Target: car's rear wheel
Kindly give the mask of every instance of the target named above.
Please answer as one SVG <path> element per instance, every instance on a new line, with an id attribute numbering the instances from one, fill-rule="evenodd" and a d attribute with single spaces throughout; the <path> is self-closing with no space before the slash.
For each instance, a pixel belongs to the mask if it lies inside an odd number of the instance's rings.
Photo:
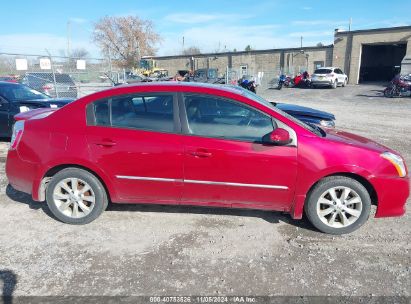
<path id="1" fill-rule="evenodd" d="M 335 81 L 331 83 L 331 87 L 332 89 L 336 89 L 338 85 L 337 78 Z"/>
<path id="2" fill-rule="evenodd" d="M 96 219 L 106 208 L 108 203 L 107 194 L 99 179 L 89 172 L 79 168 L 66 168 L 54 175 L 47 187 L 46 194 L 46 200 L 49 208 L 55 217 L 65 223 L 72 224 L 86 224 Z"/>
<path id="3" fill-rule="evenodd" d="M 370 195 L 364 186 L 359 182 L 351 178 L 342 176 L 334 176 L 323 179 L 319 182 L 311 192 L 308 197 L 305 206 L 305 211 L 308 218 L 313 225 L 319 230 L 326 233 L 339 235 L 349 233 L 355 231 L 365 223 L 369 216 L 371 205 Z"/>

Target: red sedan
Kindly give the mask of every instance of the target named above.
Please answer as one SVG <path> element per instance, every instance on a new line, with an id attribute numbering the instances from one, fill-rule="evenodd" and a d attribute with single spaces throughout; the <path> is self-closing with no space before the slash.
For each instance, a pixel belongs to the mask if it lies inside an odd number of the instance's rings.
<path id="1" fill-rule="evenodd" d="M 333 129 L 324 129 L 306 124 L 286 114 L 255 94 L 228 87 L 202 84 L 162 82 L 123 86 L 86 96 L 60 109 L 42 109 L 18 114 L 7 160 L 6 171 L 10 183 L 15 189 L 31 194 L 35 201 L 46 201 L 53 214 L 61 221 L 72 224 L 86 224 L 96 219 L 106 208 L 109 201 L 115 203 L 137 203 L 211 206 L 286 211 L 295 219 L 300 219 L 304 212 L 313 225 L 323 232 L 335 234 L 349 233 L 360 227 L 368 219 L 372 203 L 377 205 L 376 217 L 402 216 L 405 211 L 405 203 L 409 195 L 409 179 L 403 158 L 395 151 L 362 137 Z"/>

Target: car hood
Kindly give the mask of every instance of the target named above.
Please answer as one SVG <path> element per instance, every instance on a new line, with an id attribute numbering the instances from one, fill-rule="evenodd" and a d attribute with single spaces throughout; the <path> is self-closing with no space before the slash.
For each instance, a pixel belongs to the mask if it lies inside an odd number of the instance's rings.
<path id="1" fill-rule="evenodd" d="M 370 150 L 381 153 L 388 151 L 397 154 L 399 153 L 391 149 L 370 139 L 354 134 L 336 129 L 332 128 L 321 128 L 327 133 L 325 138 L 331 141 L 337 142 L 364 149 Z"/>
<path id="2" fill-rule="evenodd" d="M 307 107 L 292 104 L 278 103 L 277 102 L 276 107 L 285 112 L 292 115 L 308 116 L 322 119 L 331 120 L 335 120 L 335 116 L 333 114 L 326 112 Z"/>

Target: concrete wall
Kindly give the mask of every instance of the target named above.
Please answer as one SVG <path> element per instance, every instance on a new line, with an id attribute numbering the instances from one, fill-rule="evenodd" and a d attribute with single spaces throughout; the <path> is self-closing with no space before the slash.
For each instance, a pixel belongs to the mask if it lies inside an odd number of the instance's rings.
<path id="1" fill-rule="evenodd" d="M 401 69 L 401 73 L 404 74 L 411 74 L 411 38 L 408 38 L 407 41 L 407 46 L 406 53 L 403 60 L 402 59 Z"/>
<path id="2" fill-rule="evenodd" d="M 177 71 L 182 69 L 217 68 L 221 75 L 225 74 L 227 67 L 239 70 L 241 66 L 247 66 L 249 73 L 254 75 L 260 72 L 278 74 L 281 69 L 291 73 L 308 69 L 309 73 L 313 72 L 315 62 L 321 62 L 325 65 L 331 64 L 332 56 L 332 46 L 326 46 L 324 47 L 314 47 L 299 49 L 284 49 L 262 50 L 246 52 L 233 52 L 209 54 L 173 56 L 153 57 L 156 61 L 157 67 L 167 69 L 170 75 L 174 75 Z"/>
<path id="3" fill-rule="evenodd" d="M 411 57 L 411 27 L 399 27 L 397 28 L 393 28 L 370 30 L 366 30 L 347 32 L 336 32 L 335 37 L 333 55 L 333 65 L 338 66 L 343 68 L 344 72 L 348 74 L 350 84 L 358 84 L 361 60 L 362 44 L 377 44 L 407 42 L 407 54 L 405 57 Z"/>

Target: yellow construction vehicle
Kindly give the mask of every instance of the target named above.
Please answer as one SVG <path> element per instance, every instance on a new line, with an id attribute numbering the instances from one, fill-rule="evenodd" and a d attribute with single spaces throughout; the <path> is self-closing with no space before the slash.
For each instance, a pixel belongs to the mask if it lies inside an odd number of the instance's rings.
<path id="1" fill-rule="evenodd" d="M 156 62 L 154 59 L 147 57 L 142 57 L 139 63 L 139 66 L 138 73 L 143 75 L 147 77 L 151 76 L 149 75 L 151 74 L 157 70 L 159 70 L 156 66 Z"/>

